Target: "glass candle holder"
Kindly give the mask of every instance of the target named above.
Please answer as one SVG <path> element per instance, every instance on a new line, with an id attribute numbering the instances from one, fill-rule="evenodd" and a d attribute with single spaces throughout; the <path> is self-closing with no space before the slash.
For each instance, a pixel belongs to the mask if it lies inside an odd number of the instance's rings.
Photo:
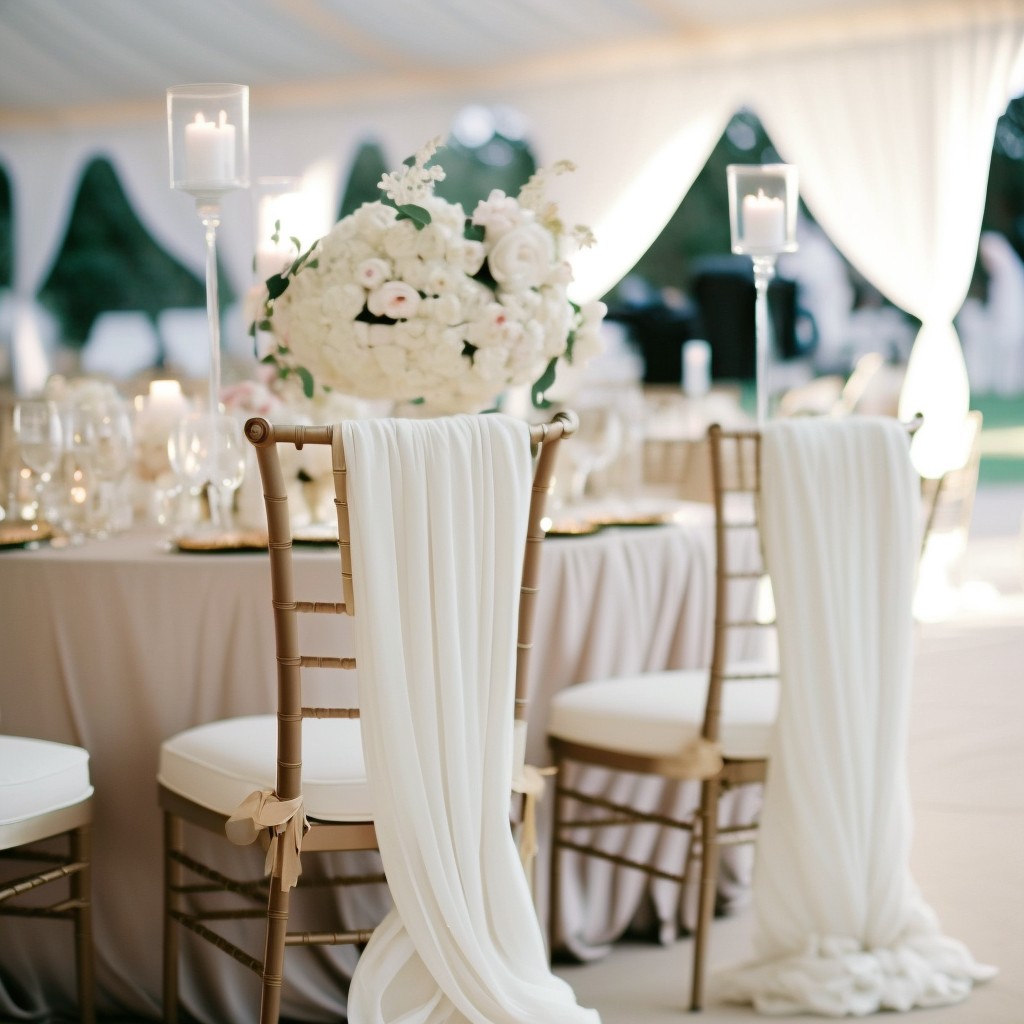
<path id="1" fill-rule="evenodd" d="M 727 176 L 732 252 L 752 257 L 755 284 L 756 412 L 758 427 L 764 426 L 768 415 L 770 327 L 768 304 L 768 286 L 775 273 L 775 265 L 778 254 L 797 250 L 796 225 L 798 202 L 797 168 L 793 165 L 773 164 L 769 165 L 727 165 Z"/>
<path id="2" fill-rule="evenodd" d="M 784 164 L 766 165 L 728 165 L 727 178 L 732 248 L 733 253 L 754 256 L 773 255 L 797 250 L 796 229 L 798 202 L 798 176 L 796 166 Z"/>
<path id="3" fill-rule="evenodd" d="M 209 412 L 216 413 L 219 409 L 221 369 L 219 303 L 217 273 L 216 238 L 221 216 L 221 204 L 224 193 L 249 186 L 248 103 L 248 86 L 222 83 L 173 86 L 167 90 L 167 115 L 171 188 L 194 195 L 199 217 L 204 229 L 206 245 L 206 286 L 210 349 L 210 369 L 208 387 Z"/>
<path id="4" fill-rule="evenodd" d="M 247 86 L 227 83 L 210 83 L 173 86 L 167 90 L 167 116 L 171 187 L 216 203 L 223 193 L 249 186 L 249 155 L 248 122 L 249 91 Z"/>

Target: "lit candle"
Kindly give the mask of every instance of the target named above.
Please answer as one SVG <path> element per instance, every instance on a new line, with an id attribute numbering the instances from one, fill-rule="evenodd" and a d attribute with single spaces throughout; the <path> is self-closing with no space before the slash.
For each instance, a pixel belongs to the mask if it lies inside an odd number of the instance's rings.
<path id="1" fill-rule="evenodd" d="M 207 121 L 201 111 L 197 113 L 193 122 L 185 126 L 185 177 L 189 182 L 216 185 L 230 185 L 235 178 L 235 127 L 226 121 L 226 112 L 221 110 L 217 122 Z"/>
<path id="2" fill-rule="evenodd" d="M 694 398 L 703 397 L 710 389 L 710 372 L 711 350 L 710 345 L 707 341 L 700 339 L 693 339 L 684 343 L 682 348 L 683 368 L 683 389 L 687 396 Z"/>
<path id="3" fill-rule="evenodd" d="M 149 383 L 149 398 L 151 405 L 156 406 L 180 408 L 184 401 L 181 386 L 179 380 L 170 379 L 166 380 L 154 380 Z"/>
<path id="4" fill-rule="evenodd" d="M 784 245 L 786 237 L 785 226 L 785 205 L 783 199 L 766 196 L 760 189 L 756 195 L 750 194 L 744 196 L 742 203 L 742 244 L 748 249 L 779 250 Z"/>

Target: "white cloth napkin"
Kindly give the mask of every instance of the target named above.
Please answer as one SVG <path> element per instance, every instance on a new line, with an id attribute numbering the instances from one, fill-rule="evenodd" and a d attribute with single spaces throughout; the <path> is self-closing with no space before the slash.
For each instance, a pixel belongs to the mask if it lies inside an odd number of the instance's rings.
<path id="1" fill-rule="evenodd" d="M 381 854 L 395 906 L 375 932 L 357 964 L 348 1000 L 351 1024 L 437 1024 L 441 1022 L 598 1024 L 597 1013 L 579 1007 L 569 986 L 551 974 L 527 884 L 510 831 L 508 814 L 513 760 L 512 729 L 518 593 L 532 476 L 527 425 L 502 415 L 444 417 L 436 420 L 364 420 L 343 424 L 353 551 L 356 637 L 363 743 Z"/>
<path id="2" fill-rule="evenodd" d="M 724 995 L 768 1014 L 813 1013 L 838 1016 L 948 1004 L 965 998 L 974 982 L 992 976 L 994 969 L 978 965 L 963 945 L 943 935 L 933 913 L 915 889 L 908 868 L 911 820 L 905 761 L 913 637 L 911 607 L 917 558 L 919 484 L 910 463 L 907 430 L 896 420 L 878 417 L 778 420 L 767 425 L 762 438 L 762 537 L 776 603 L 782 683 L 779 715 L 772 748 L 753 883 L 756 963 L 724 974 Z"/>

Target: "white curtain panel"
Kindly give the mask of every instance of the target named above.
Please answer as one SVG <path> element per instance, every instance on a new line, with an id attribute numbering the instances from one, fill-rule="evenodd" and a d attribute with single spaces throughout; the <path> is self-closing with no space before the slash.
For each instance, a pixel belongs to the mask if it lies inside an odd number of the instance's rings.
<path id="1" fill-rule="evenodd" d="M 917 37 L 851 43 L 754 67 L 758 114 L 786 160 L 799 166 L 801 193 L 815 217 L 848 260 L 893 303 L 923 321 L 912 355 L 900 407 L 901 416 L 923 413 L 926 425 L 915 440 L 918 469 L 935 476 L 949 457 L 969 406 L 966 368 L 952 321 L 967 295 L 977 252 L 995 123 L 1005 108 L 1019 74 L 1024 28 L 1015 18 L 997 16 L 1007 5 L 978 3 L 974 22 L 923 23 Z"/>
<path id="2" fill-rule="evenodd" d="M 567 224 L 585 224 L 593 230 L 598 244 L 573 256 L 573 298 L 582 303 L 602 296 L 628 272 L 662 230 L 690 188 L 742 98 L 742 83 L 735 74 L 718 69 L 671 66 L 640 70 L 609 77 L 511 92 L 507 100 L 531 119 L 531 138 L 540 164 L 549 165 L 560 159 L 570 159 L 578 170 L 555 181 L 550 189 Z"/>

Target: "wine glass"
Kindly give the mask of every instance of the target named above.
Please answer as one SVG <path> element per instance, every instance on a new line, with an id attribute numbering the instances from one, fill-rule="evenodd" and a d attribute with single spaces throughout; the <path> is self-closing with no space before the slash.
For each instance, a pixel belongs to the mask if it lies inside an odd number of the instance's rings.
<path id="1" fill-rule="evenodd" d="M 231 506 L 234 494 L 244 477 L 246 458 L 246 451 L 239 424 L 232 416 L 221 414 L 193 413 L 181 420 L 169 438 L 168 453 L 171 465 L 185 488 L 193 495 L 199 495 L 207 488 L 211 527 L 217 531 L 229 530 L 232 525 Z"/>
<path id="2" fill-rule="evenodd" d="M 41 519 L 45 487 L 51 480 L 60 463 L 63 433 L 60 414 L 56 404 L 47 400 L 18 400 L 13 409 L 12 428 L 19 456 L 23 464 L 35 477 L 33 508 L 32 518 Z"/>
<path id="3" fill-rule="evenodd" d="M 571 499 L 574 505 L 583 501 L 591 475 L 607 467 L 613 462 L 623 443 L 624 429 L 620 412 L 610 403 L 595 401 L 578 403 L 573 407 L 579 419 L 579 425 L 568 446 L 573 464 Z"/>
<path id="4" fill-rule="evenodd" d="M 93 416 L 83 407 L 70 403 L 64 407 L 62 420 L 64 432 L 64 440 L 61 470 L 62 494 L 60 521 L 68 543 L 75 545 L 83 543 L 87 535 L 94 533 L 101 524 L 97 517 L 99 487 L 95 465 L 96 458 L 95 427 Z"/>
<path id="5" fill-rule="evenodd" d="M 98 514 L 97 535 L 103 536 L 119 527 L 121 509 L 118 504 L 118 496 L 131 463 L 133 452 L 133 433 L 130 412 L 125 402 L 116 396 L 108 398 L 92 398 L 81 406 L 82 415 L 88 419 L 92 446 L 92 463 L 97 485 L 97 508 Z"/>

